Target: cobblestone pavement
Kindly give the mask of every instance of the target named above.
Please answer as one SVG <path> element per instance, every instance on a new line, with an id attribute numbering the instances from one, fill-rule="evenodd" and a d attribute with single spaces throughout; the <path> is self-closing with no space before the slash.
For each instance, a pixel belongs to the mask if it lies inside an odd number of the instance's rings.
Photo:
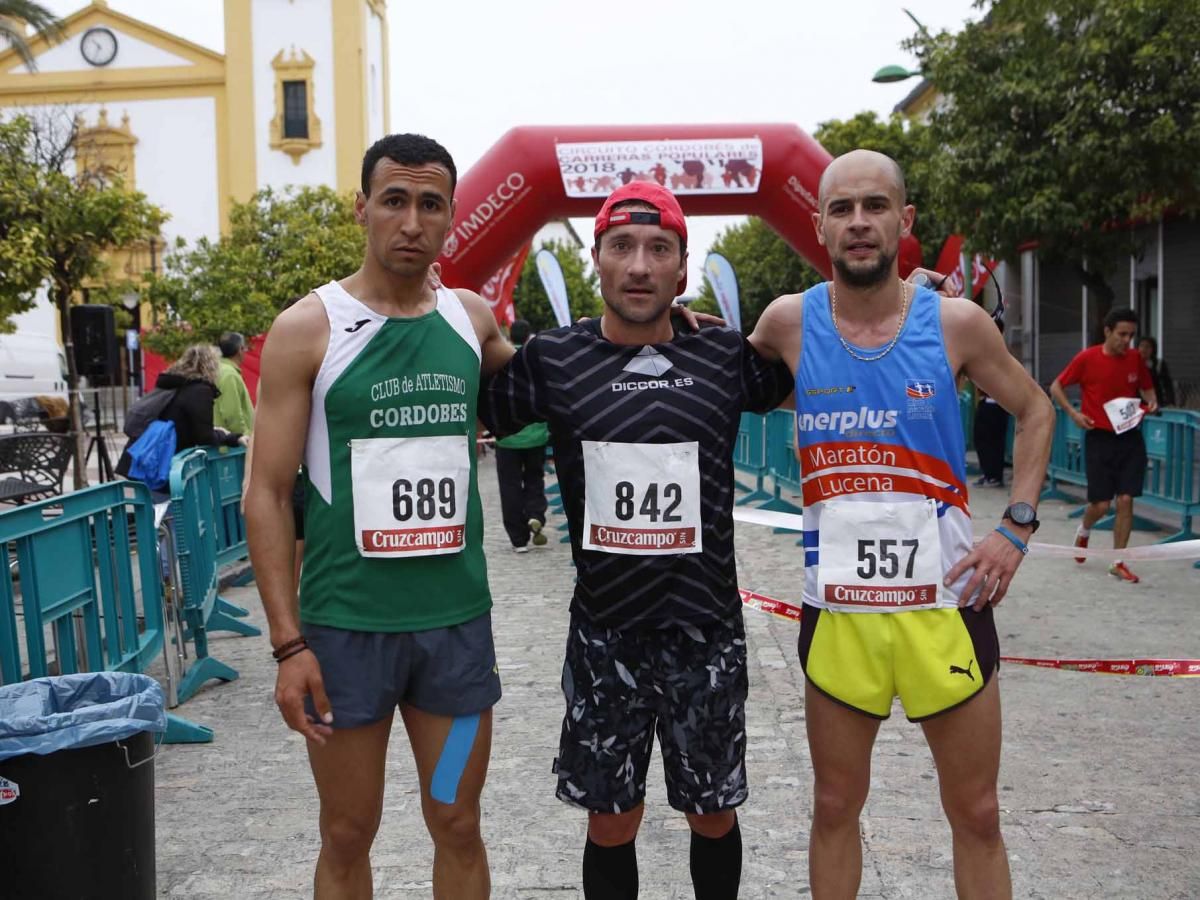
<path id="1" fill-rule="evenodd" d="M 1200 722 L 1200 680 L 1092 675 L 1006 665 L 1002 672 L 1005 724 L 1001 790 L 1002 820 L 1018 898 L 1194 898 L 1200 896 L 1200 774 L 1195 761 Z M 307 897 L 317 849 L 316 800 L 301 739 L 285 729 L 272 702 L 274 672 L 265 638 L 215 637 L 211 652 L 242 674 L 235 683 L 210 685 L 177 712 L 216 729 L 214 744 L 165 747 L 157 763 L 157 854 L 160 897 L 259 900 Z M 559 685 L 572 572 L 567 545 L 556 543 L 521 557 L 510 553 L 501 526 L 491 458 L 481 461 L 480 480 L 489 525 L 486 539 L 504 696 L 496 711 L 494 748 L 484 804 L 484 827 L 496 898 L 582 898 L 579 876 L 584 815 L 554 799 L 551 769 L 563 706 Z M 1124 585 L 1107 576 L 1101 563 L 1030 559 L 998 614 L 1003 653 L 1019 656 L 1200 656 L 1200 573 L 1181 561 L 1138 566 L 1142 584 Z M 745 899 L 807 896 L 807 844 L 812 792 L 794 622 L 747 612 L 751 689 L 748 715 L 750 799 L 740 812 L 745 850 L 742 893 Z M 953 898 L 950 834 L 938 806 L 934 768 L 919 729 L 897 710 L 880 732 L 862 829 L 865 847 L 862 898 Z M 377 898 L 430 897 L 431 845 L 421 822 L 414 768 L 399 724 L 390 754 L 383 821 L 373 854 Z M 685 819 L 667 807 L 656 757 L 638 850 L 643 898 L 690 898 Z M 802 569 L 794 537 L 738 523 L 738 564 L 742 586 L 794 602 Z M 1041 540 L 1068 544 L 1074 527 L 1063 502 L 1043 505 Z M 1006 491 L 978 489 L 972 499 L 978 531 L 992 527 L 1004 506 Z M 263 622 L 254 585 L 225 593 Z M 1154 536 L 1135 532 L 1134 543 L 1148 543 Z"/>

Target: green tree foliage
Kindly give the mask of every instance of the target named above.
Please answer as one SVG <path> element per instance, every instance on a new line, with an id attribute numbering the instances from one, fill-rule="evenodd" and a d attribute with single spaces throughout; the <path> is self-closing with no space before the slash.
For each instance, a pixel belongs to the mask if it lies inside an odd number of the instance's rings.
<path id="1" fill-rule="evenodd" d="M 819 124 L 814 136 L 834 158 L 856 148 L 876 150 L 895 158 L 905 171 L 909 202 L 918 208 L 916 231 L 921 241 L 923 260 L 928 267 L 933 265 L 949 232 L 933 210 L 928 185 L 928 129 L 918 123 L 906 123 L 897 115 L 883 122 L 872 112 L 864 112 L 846 120 L 833 120 Z M 739 281 L 743 331 L 750 332 L 767 303 L 781 294 L 802 291 L 822 280 L 820 274 L 805 262 L 782 238 L 760 219 L 752 217 L 745 222 L 728 228 L 719 236 L 710 249 L 726 256 L 733 266 Z M 712 289 L 706 279 L 692 308 L 702 312 L 719 313 Z"/>
<path id="2" fill-rule="evenodd" d="M 215 342 L 222 332 L 232 330 L 251 335 L 264 333 L 283 306 L 331 279 L 346 276 L 361 267 L 365 245 L 363 231 L 354 219 L 352 199 L 325 187 L 301 187 L 278 192 L 265 188 L 245 203 L 232 205 L 229 232 L 216 241 L 202 238 L 190 249 L 181 247 L 168 256 L 165 275 L 153 281 L 148 296 L 158 324 L 144 339 L 150 348 L 169 357 L 177 356 L 186 346 L 199 340 Z"/>
<path id="3" fill-rule="evenodd" d="M 138 192 L 128 190 L 110 173 L 74 172 L 72 149 L 77 131 L 68 118 L 35 120 L 20 116 L 0 124 L 0 320 L 11 329 L 11 315 L 33 307 L 36 291 L 44 285 L 58 310 L 69 369 L 70 418 L 77 437 L 75 486 L 83 485 L 81 432 L 77 392 L 78 382 L 69 324 L 69 306 L 87 282 L 103 280 L 107 275 L 109 251 L 157 236 L 166 215 Z"/>
<path id="4" fill-rule="evenodd" d="M 572 321 L 582 317 L 594 317 L 603 314 L 603 302 L 599 293 L 597 276 L 585 263 L 583 257 L 577 248 L 562 242 L 555 241 L 545 245 L 557 258 L 562 268 L 568 296 L 568 304 Z M 557 327 L 553 312 L 536 267 L 536 251 L 531 251 L 524 264 L 513 294 L 515 316 L 529 322 L 535 332 Z"/>
<path id="5" fill-rule="evenodd" d="M 43 33 L 51 41 L 61 40 L 63 36 L 62 22 L 44 6 L 31 0 L 0 0 L 0 38 L 16 51 L 26 66 L 33 71 L 36 67 L 28 40 L 28 29 L 32 28 L 36 32 Z"/>
<path id="6" fill-rule="evenodd" d="M 955 34 L 919 32 L 907 45 L 919 55 L 922 70 L 944 96 L 929 122 L 933 202 L 950 225 L 963 232 L 974 247 L 1000 257 L 1012 256 L 1023 242 L 1036 239 L 1045 258 L 1073 262 L 1092 287 L 1111 298 L 1102 272 L 1133 249 L 1135 234 L 1125 224 L 1155 218 L 1167 210 L 1193 214 L 1200 210 L 1200 21 L 1195 0 L 998 0 L 988 5 L 986 17 Z"/>

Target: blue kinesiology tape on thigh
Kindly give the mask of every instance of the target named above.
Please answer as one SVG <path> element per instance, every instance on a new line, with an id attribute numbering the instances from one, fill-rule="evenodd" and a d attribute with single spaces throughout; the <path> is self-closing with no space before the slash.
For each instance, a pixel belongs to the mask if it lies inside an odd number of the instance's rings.
<path id="1" fill-rule="evenodd" d="M 444 804 L 453 804 L 456 800 L 458 786 L 468 761 L 478 728 L 480 715 L 478 713 L 468 716 L 456 717 L 452 723 L 433 773 L 431 785 L 431 797 Z"/>

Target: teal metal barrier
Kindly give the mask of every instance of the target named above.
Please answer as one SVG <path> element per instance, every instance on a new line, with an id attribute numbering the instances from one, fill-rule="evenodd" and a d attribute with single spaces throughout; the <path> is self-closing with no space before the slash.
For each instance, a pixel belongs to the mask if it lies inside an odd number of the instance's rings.
<path id="1" fill-rule="evenodd" d="M 179 568 L 185 619 L 195 650 L 195 657 L 180 682 L 178 691 L 179 701 L 183 702 L 192 697 L 203 683 L 212 679 L 231 681 L 238 677 L 237 671 L 208 655 L 208 633 L 217 630 L 226 630 L 249 636 L 262 634 L 257 628 L 239 620 L 218 595 L 218 576 L 217 513 L 211 481 L 208 454 L 202 447 L 176 454 L 172 464 L 170 478 L 170 504 L 173 538 Z"/>
<path id="2" fill-rule="evenodd" d="M 973 436 L 974 419 L 976 409 L 975 396 L 973 391 L 968 387 L 958 392 L 958 403 L 964 438 L 964 446 L 968 452 L 974 449 Z"/>
<path id="3" fill-rule="evenodd" d="M 737 505 L 747 505 L 771 500 L 773 495 L 765 490 L 765 481 L 768 471 L 766 428 L 765 416 L 743 412 L 740 417 L 734 452 L 733 464 L 736 470 L 754 475 L 756 482 L 753 488 L 737 483 L 737 487 L 750 492 L 737 501 Z"/>
<path id="4" fill-rule="evenodd" d="M 214 535 L 218 565 L 227 565 L 245 558 L 248 554 L 245 521 L 241 511 L 242 487 L 245 470 L 246 452 L 244 448 L 215 448 L 205 448 L 214 516 Z"/>
<path id="5" fill-rule="evenodd" d="M 1200 512 L 1200 484 L 1195 453 L 1200 425 L 1200 412 L 1170 409 L 1144 419 L 1142 429 L 1147 451 L 1147 466 L 1142 495 L 1136 502 L 1180 516 L 1179 530 L 1159 542 L 1190 540 L 1197 536 L 1192 527 L 1193 517 Z M 1041 499 L 1061 499 L 1069 502 L 1078 499 L 1061 491 L 1061 483 L 1087 487 L 1084 453 L 1084 432 L 1060 408 L 1057 412 L 1050 461 L 1047 474 L 1049 484 Z M 1136 515 L 1134 527 L 1143 530 L 1161 530 L 1159 524 Z M 1110 514 L 1092 526 L 1097 529 L 1111 529 L 1113 518 Z M 1080 517 L 1083 513 L 1083 507 L 1072 512 L 1072 517 Z"/>
<path id="6" fill-rule="evenodd" d="M 248 555 L 246 525 L 242 510 L 242 493 L 247 455 L 245 448 L 205 447 L 214 512 L 214 532 L 217 548 L 217 561 L 219 566 L 231 565 L 246 559 Z M 224 612 L 237 617 L 244 617 L 249 614 L 247 610 L 222 600 Z M 234 583 L 240 586 L 253 581 L 253 571 L 248 566 Z"/>
<path id="7" fill-rule="evenodd" d="M 96 671 L 145 672 L 151 662 L 163 652 L 165 643 L 162 585 L 152 495 L 140 482 L 122 481 L 95 486 L 0 513 L 0 544 L 15 578 L 0 578 L 0 683 L 6 684 L 48 675 Z M 167 742 L 212 740 L 212 731 L 169 714 Z M 17 617 L 24 619 L 25 651 L 22 655 Z"/>
<path id="8" fill-rule="evenodd" d="M 800 466 L 795 450 L 795 413 L 790 410 L 774 410 L 765 416 L 765 432 L 767 468 L 773 480 L 773 494 L 769 500 L 761 504 L 760 509 L 798 514 L 802 513 L 802 506 L 783 499 L 781 491 L 785 488 L 795 494 L 802 493 Z M 796 528 L 774 528 L 775 533 L 796 533 Z"/>
<path id="9" fill-rule="evenodd" d="M 1179 515 L 1181 520 L 1179 530 L 1161 541 L 1170 542 L 1195 539 L 1196 535 L 1192 528 L 1193 516 L 1200 513 L 1200 480 L 1197 476 L 1197 462 L 1195 453 L 1200 425 L 1200 412 L 1171 409 L 1143 420 L 1142 428 L 1147 451 L 1147 470 L 1144 483 L 1142 501 Z"/>

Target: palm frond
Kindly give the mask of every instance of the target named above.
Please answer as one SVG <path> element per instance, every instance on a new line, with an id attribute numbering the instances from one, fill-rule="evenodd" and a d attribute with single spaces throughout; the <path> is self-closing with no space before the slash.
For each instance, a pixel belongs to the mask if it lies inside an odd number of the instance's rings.
<path id="1" fill-rule="evenodd" d="M 31 71 L 37 68 L 29 42 L 29 28 L 44 36 L 52 43 L 62 40 L 65 36 L 62 21 L 41 4 L 30 0 L 0 0 L 0 37 L 16 50 L 23 62 Z"/>

